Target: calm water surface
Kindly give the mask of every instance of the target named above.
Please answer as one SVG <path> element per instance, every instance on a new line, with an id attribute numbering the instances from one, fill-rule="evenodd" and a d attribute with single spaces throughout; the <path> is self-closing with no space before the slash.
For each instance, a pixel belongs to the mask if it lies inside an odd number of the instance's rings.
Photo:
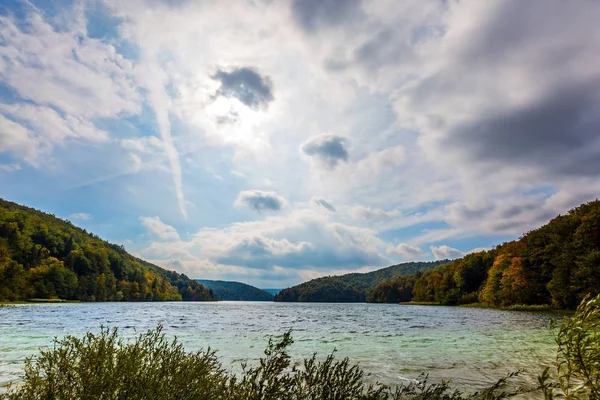
<path id="1" fill-rule="evenodd" d="M 53 338 L 70 334 L 81 335 L 87 331 L 98 331 L 100 326 L 117 326 L 128 336 L 163 324 L 168 336 L 176 335 L 190 351 L 210 346 L 217 350 L 223 362 L 235 371 L 240 361 L 251 361 L 260 357 L 269 337 L 292 329 L 295 342 L 291 349 L 293 358 L 307 357 L 315 352 L 324 357 L 335 349 L 339 357 L 348 357 L 362 366 L 375 380 L 392 385 L 402 380 L 416 378 L 422 372 L 427 372 L 432 379 L 451 378 L 457 387 L 473 389 L 494 381 L 503 374 L 521 368 L 527 370 L 521 382 L 533 384 L 535 375 L 554 360 L 555 346 L 549 324 L 552 314 L 464 308 L 362 304 L 328 304 L 249 302 L 220 302 L 216 303 L 100 303 L 20 305 L 0 308 L 0 386 L 17 379 L 21 371 L 25 357 L 36 353 L 38 348 L 51 344 Z"/>

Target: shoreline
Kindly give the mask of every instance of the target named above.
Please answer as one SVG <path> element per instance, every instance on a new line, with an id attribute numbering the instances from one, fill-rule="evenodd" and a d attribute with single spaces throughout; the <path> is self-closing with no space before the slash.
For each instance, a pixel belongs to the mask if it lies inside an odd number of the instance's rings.
<path id="1" fill-rule="evenodd" d="M 0 306 L 19 305 L 37 303 L 82 303 L 82 301 L 76 300 L 53 299 L 48 299 L 32 298 L 32 299 L 13 301 L 0 301 Z"/>
<path id="2" fill-rule="evenodd" d="M 520 304 L 509 306 L 505 306 L 497 307 L 488 305 L 481 303 L 473 303 L 457 305 L 445 305 L 435 302 L 426 302 L 412 301 L 410 302 L 401 302 L 397 304 L 400 305 L 432 306 L 460 307 L 465 308 L 470 308 L 491 309 L 505 311 L 526 311 L 530 312 L 534 311 L 553 312 L 571 312 L 575 310 L 562 309 L 550 306 L 551 305 L 532 305 Z"/>

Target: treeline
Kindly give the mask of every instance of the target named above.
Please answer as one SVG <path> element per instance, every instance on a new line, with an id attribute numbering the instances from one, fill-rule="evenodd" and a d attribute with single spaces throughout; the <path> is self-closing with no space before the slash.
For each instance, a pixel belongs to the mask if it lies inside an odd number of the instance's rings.
<path id="1" fill-rule="evenodd" d="M 128 254 L 122 246 L 111 244 L 88 232 L 52 215 L 0 199 L 0 301 L 16 301 L 34 298 L 91 301 L 128 301 L 213 300 L 213 294 L 198 283 L 181 274 L 165 270 Z"/>
<path id="2" fill-rule="evenodd" d="M 216 300 L 231 301 L 273 301 L 274 296 L 266 291 L 244 283 L 232 281 L 210 280 L 202 280 L 198 279 L 197 281 L 205 287 L 213 291 Z"/>
<path id="3" fill-rule="evenodd" d="M 600 201 L 596 200 L 573 209 L 566 215 L 558 216 L 540 228 L 529 232 L 518 240 L 502 244 L 491 250 L 467 255 L 448 264 L 409 278 L 381 283 L 369 296 L 369 300 L 375 302 L 392 302 L 405 301 L 434 302 L 447 305 L 465 304 L 480 302 L 491 306 L 532 305 L 550 305 L 561 308 L 574 308 L 589 293 L 596 296 L 600 291 Z"/>
<path id="4" fill-rule="evenodd" d="M 275 297 L 275 301 L 288 302 L 365 302 L 369 293 L 380 283 L 400 276 L 413 274 L 436 267 L 448 262 L 448 260 L 428 262 L 412 262 L 395 265 L 385 268 L 367 273 L 352 273 L 339 276 L 331 276 L 314 279 L 304 283 L 280 291 Z"/>

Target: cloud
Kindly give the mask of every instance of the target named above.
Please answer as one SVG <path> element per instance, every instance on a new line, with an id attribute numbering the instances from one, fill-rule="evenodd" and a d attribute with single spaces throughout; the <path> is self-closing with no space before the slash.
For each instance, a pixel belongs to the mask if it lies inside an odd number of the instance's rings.
<path id="1" fill-rule="evenodd" d="M 379 251 L 385 247 L 385 243 L 376 237 L 375 232 L 371 230 L 328 221 L 326 216 L 307 210 L 295 212 L 287 216 L 273 216 L 264 220 L 233 224 L 225 229 L 203 229 L 194 235 L 194 243 L 200 246 L 203 254 L 216 263 L 243 266 L 256 269 L 278 266 L 285 268 L 323 270 L 344 268 L 353 269 L 369 266 L 385 265 L 390 262 L 379 255 Z"/>
<path id="2" fill-rule="evenodd" d="M 108 133 L 97 128 L 87 119 L 67 114 L 63 117 L 53 109 L 49 107 L 26 104 L 4 104 L 0 102 L 0 130 L 2 151 L 10 151 L 17 155 L 22 157 L 32 165 L 39 166 L 42 161 L 40 154 L 49 154 L 55 145 L 62 145 L 66 139 L 83 139 L 98 143 L 105 142 L 109 139 Z"/>
<path id="3" fill-rule="evenodd" d="M 266 211 L 280 211 L 288 202 L 281 196 L 276 193 L 271 191 L 250 190 L 240 192 L 235 203 L 236 207 L 247 206 L 259 212 Z"/>
<path id="4" fill-rule="evenodd" d="M 410 245 L 406 243 L 401 243 L 396 246 L 388 248 L 387 252 L 397 254 L 407 259 L 413 259 L 425 256 L 425 252 L 420 249 L 419 247 Z"/>
<path id="5" fill-rule="evenodd" d="M 346 21 L 354 19 L 362 15 L 360 7 L 362 0 L 292 0 L 292 14 L 295 20 L 304 31 L 309 32 L 313 32 L 319 28 L 333 26 L 340 24 Z"/>
<path id="6" fill-rule="evenodd" d="M 126 149 L 135 151 L 144 154 L 148 154 L 154 156 L 158 156 L 163 150 L 163 145 L 162 141 L 158 138 L 154 136 L 147 136 L 149 137 L 131 138 L 121 140 L 121 146 Z"/>
<path id="7" fill-rule="evenodd" d="M 597 134 L 600 123 L 600 84 L 592 85 L 586 83 L 581 85 L 554 88 L 542 98 L 525 106 L 512 107 L 481 115 L 467 122 L 453 126 L 446 136 L 440 141 L 440 145 L 448 150 L 460 153 L 465 162 L 501 165 L 519 165 L 538 169 L 551 176 L 561 175 L 572 176 L 595 176 L 600 168 L 600 161 L 597 156 L 600 149 L 600 139 Z"/>
<path id="8" fill-rule="evenodd" d="M 447 243 L 465 250 L 513 238 L 578 204 L 597 197 L 600 139 L 594 133 L 599 121 L 599 36 L 591 34 L 600 18 L 600 6 L 590 1 L 573 4 L 555 0 L 539 5 L 510 0 L 426 2 L 417 0 L 368 2 L 335 0 L 245 1 L 223 4 L 188 1 L 105 0 L 106 15 L 101 22 L 82 1 L 66 8 L 63 2 L 36 2 L 43 13 L 16 1 L 0 19 L 0 147 L 3 165 L 20 165 L 24 170 L 9 174 L 0 166 L 7 197 L 22 198 L 43 192 L 43 182 L 83 202 L 92 190 L 100 199 L 89 212 L 95 215 L 135 215 L 136 221 L 123 220 L 122 227 L 140 226 L 139 215 L 159 216 L 161 223 L 189 214 L 185 229 L 199 234 L 183 240 L 174 228 L 154 221 L 144 236 L 129 232 L 144 257 L 177 261 L 181 267 L 256 279 L 260 275 L 291 281 L 329 273 L 377 267 L 422 248 L 433 259 L 429 246 Z M 231 210 L 241 186 L 273 191 L 240 197 L 238 204 L 250 209 Z M 246 223 L 251 209 L 265 211 Z"/>
<path id="9" fill-rule="evenodd" d="M 37 166 L 39 162 L 38 154 L 44 150 L 33 133 L 32 133 L 25 127 L 7 118 L 0 114 L 0 151 L 5 152 L 11 152 L 33 165 Z"/>
<path id="10" fill-rule="evenodd" d="M 321 134 L 321 135 L 313 137 L 304 142 L 301 147 L 301 151 L 306 155 L 317 159 L 328 168 L 333 169 L 341 162 L 347 162 L 349 155 L 346 147 L 347 143 L 347 139 L 341 136 L 330 134 Z"/>
<path id="11" fill-rule="evenodd" d="M 179 240 L 179 236 L 168 231 L 164 231 L 160 231 L 163 236 L 167 235 L 168 237 L 161 237 L 164 241 L 154 241 L 150 243 L 150 245 L 142 249 L 139 253 L 141 258 L 148 259 L 178 260 L 179 261 L 197 261 L 200 259 L 191 253 L 193 245 L 192 243 Z"/>
<path id="12" fill-rule="evenodd" d="M 371 152 L 364 158 L 358 161 L 354 167 L 355 173 L 360 174 L 361 178 L 364 179 L 378 175 L 384 172 L 398 173 L 397 168 L 406 162 L 406 149 L 402 146 L 396 146 L 379 151 Z"/>
<path id="13" fill-rule="evenodd" d="M 501 1 L 483 5 L 471 0 L 452 4 L 442 22 L 445 34 L 423 46 L 418 77 L 402 87 L 397 95 L 396 112 L 405 117 L 404 122 L 420 132 L 419 145 L 426 156 L 438 166 L 455 170 L 468 191 L 486 192 L 487 196 L 530 188 L 536 183 L 563 183 L 574 177 L 593 176 L 600 166 L 597 156 L 600 146 L 597 130 L 600 125 L 600 72 L 591 66 L 600 62 L 597 50 L 600 38 L 589 35 L 589 28 L 600 16 L 600 5 L 579 4 L 572 7 L 560 1 L 550 1 L 540 13 L 536 4 L 513 1 Z M 555 26 L 564 27 L 556 31 Z"/>
<path id="14" fill-rule="evenodd" d="M 0 164 L 0 170 L 2 170 L 6 172 L 12 172 L 16 171 L 21 170 L 21 166 L 20 165 L 15 163 L 10 163 L 12 164 Z M 1 136 L 1 132 L 0 134 Z"/>
<path id="15" fill-rule="evenodd" d="M 311 199 L 311 203 L 312 203 L 327 210 L 331 212 L 336 212 L 335 208 L 331 203 L 324 199 L 320 197 L 314 197 L 312 198 Z"/>
<path id="16" fill-rule="evenodd" d="M 266 110 L 271 102 L 274 100 L 273 89 L 273 84 L 269 77 L 262 75 L 254 69 L 249 67 L 238 67 L 228 72 L 219 69 L 213 78 L 217 80 L 222 84 L 216 94 L 228 97 L 234 97 L 250 108 L 256 110 L 262 109 Z"/>
<path id="17" fill-rule="evenodd" d="M 356 206 L 351 209 L 350 213 L 352 217 L 359 219 L 374 221 L 384 221 L 396 218 L 402 215 L 398 210 L 387 211 L 380 209 L 361 206 Z"/>
<path id="18" fill-rule="evenodd" d="M 462 257 L 465 254 L 459 250 L 450 247 L 446 245 L 435 247 L 437 246 L 431 246 L 430 248 L 436 260 L 453 259 Z"/>
<path id="19" fill-rule="evenodd" d="M 87 213 L 80 212 L 78 213 L 73 213 L 69 215 L 70 220 L 71 219 L 78 220 L 89 220 L 93 219 L 93 216 L 91 214 Z"/>
<path id="20" fill-rule="evenodd" d="M 175 228 L 165 223 L 157 216 L 154 217 L 140 217 L 141 224 L 148 232 L 157 236 L 162 239 L 169 240 L 180 240 L 179 234 Z"/>
<path id="21" fill-rule="evenodd" d="M 118 53 L 113 46 L 96 39 L 86 37 L 86 33 L 81 27 L 86 25 L 83 17 L 73 13 L 74 21 L 64 25 L 57 29 L 43 19 L 43 15 L 33 11 L 23 23 L 18 25 L 10 17 L 0 16 L 0 40 L 4 44 L 0 49 L 0 78 L 4 84 L 10 86 L 23 98 L 31 100 L 41 105 L 51 106 L 68 114 L 82 118 L 101 117 L 111 117 L 121 113 L 132 114 L 139 112 L 141 99 L 134 83 L 132 64 Z"/>
<path id="22" fill-rule="evenodd" d="M 138 77 L 148 90 L 148 94 L 147 99 L 154 112 L 164 150 L 167 155 L 175 188 L 175 194 L 179 209 L 184 218 L 187 218 L 187 213 L 185 205 L 185 197 L 183 191 L 183 183 L 181 166 L 179 157 L 179 153 L 175 145 L 171 129 L 171 121 L 169 116 L 170 102 L 170 98 L 165 89 L 168 82 L 168 77 L 166 72 L 156 59 L 158 55 L 151 53 L 150 58 L 143 68 L 138 72 Z"/>

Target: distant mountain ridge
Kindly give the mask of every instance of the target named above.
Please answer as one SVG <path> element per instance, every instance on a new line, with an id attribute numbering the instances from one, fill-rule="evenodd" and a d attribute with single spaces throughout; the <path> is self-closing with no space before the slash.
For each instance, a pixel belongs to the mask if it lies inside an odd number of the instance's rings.
<path id="1" fill-rule="evenodd" d="M 274 296 L 283 290 L 284 289 L 272 288 L 262 288 L 262 290 L 267 292 L 273 295 Z"/>
<path id="2" fill-rule="evenodd" d="M 404 275 L 411 275 L 446 264 L 450 261 L 448 260 L 439 260 L 441 261 L 423 262 L 411 262 L 394 265 L 389 267 L 366 273 L 353 273 L 337 276 L 331 276 L 314 279 L 292 287 L 284 289 L 275 296 L 275 301 L 284 302 L 365 302 L 368 294 L 373 289 L 380 283 Z"/>
<path id="3" fill-rule="evenodd" d="M 210 280 L 196 279 L 196 281 L 213 292 L 216 299 L 226 301 L 273 301 L 274 296 L 266 291 L 244 283 L 233 281 Z"/>

